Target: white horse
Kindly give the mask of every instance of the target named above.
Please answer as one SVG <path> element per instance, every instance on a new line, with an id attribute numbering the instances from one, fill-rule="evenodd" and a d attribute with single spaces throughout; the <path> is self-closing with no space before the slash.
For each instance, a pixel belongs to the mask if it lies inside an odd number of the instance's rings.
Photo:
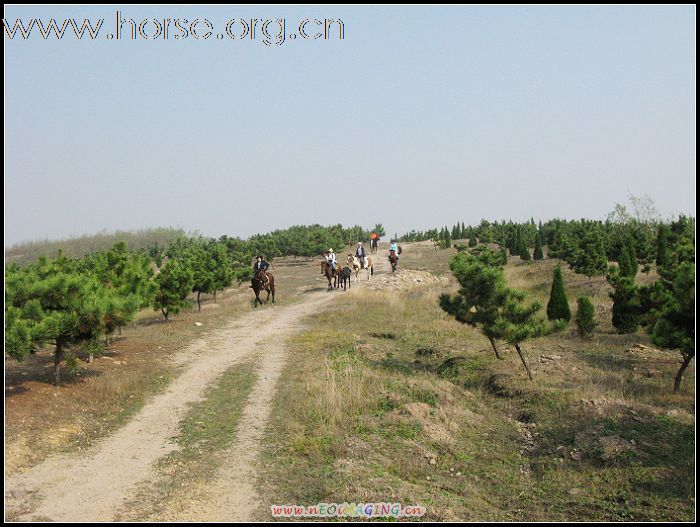
<path id="1" fill-rule="evenodd" d="M 355 272 L 356 282 L 360 281 L 359 280 L 359 272 L 363 269 L 367 270 L 367 279 L 370 280 L 370 276 L 374 274 L 372 259 L 368 256 L 365 257 L 365 264 L 364 269 L 361 265 L 359 258 L 350 254 L 349 253 L 347 260 L 347 265 Z"/>

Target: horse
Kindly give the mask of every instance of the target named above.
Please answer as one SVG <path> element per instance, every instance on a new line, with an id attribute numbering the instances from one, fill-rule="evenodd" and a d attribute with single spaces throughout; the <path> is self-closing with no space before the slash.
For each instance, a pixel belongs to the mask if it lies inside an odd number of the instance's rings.
<path id="1" fill-rule="evenodd" d="M 269 302 L 271 295 L 272 297 L 272 303 L 275 304 L 275 285 L 274 276 L 270 273 L 266 273 L 269 280 L 265 286 L 264 275 L 265 271 L 259 270 L 251 280 L 251 285 L 256 297 L 254 302 L 254 306 L 257 307 L 258 303 L 263 304 L 259 296 L 261 291 L 265 290 L 267 293 L 267 297 L 266 302 Z"/>
<path id="2" fill-rule="evenodd" d="M 397 267 L 398 257 L 395 251 L 390 251 L 389 257 L 390 265 L 391 263 L 392 272 L 395 272 Z"/>
<path id="3" fill-rule="evenodd" d="M 346 283 L 348 288 L 352 287 L 351 286 L 351 270 L 347 265 L 339 272 L 339 282 L 342 286 L 344 291 L 346 290 Z"/>
<path id="4" fill-rule="evenodd" d="M 325 260 L 321 262 L 321 274 L 327 277 L 328 283 L 328 289 L 329 291 L 333 289 L 333 287 L 338 287 L 338 276 L 339 272 L 337 268 L 333 269 L 333 268 L 329 262 Z"/>
<path id="5" fill-rule="evenodd" d="M 359 273 L 363 268 L 359 258 L 349 253 L 347 260 L 347 265 L 355 272 L 356 282 L 360 281 L 359 280 Z M 374 270 L 372 260 L 369 256 L 366 256 L 364 269 L 366 269 L 368 276 L 368 280 L 370 280 L 370 276 L 374 274 Z"/>
<path id="6" fill-rule="evenodd" d="M 371 240 L 370 247 L 371 253 L 373 254 L 377 253 L 378 249 L 378 243 L 379 239 L 378 238 L 374 238 Z"/>

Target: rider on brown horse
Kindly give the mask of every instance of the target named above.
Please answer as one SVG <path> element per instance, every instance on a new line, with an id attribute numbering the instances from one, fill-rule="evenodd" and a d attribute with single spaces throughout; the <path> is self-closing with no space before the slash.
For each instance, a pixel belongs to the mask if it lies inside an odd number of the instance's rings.
<path id="1" fill-rule="evenodd" d="M 269 263 L 265 261 L 262 255 L 257 255 L 256 262 L 253 267 L 254 276 L 261 272 L 263 280 L 263 285 L 267 286 L 269 282 L 269 278 L 266 271 L 270 267 Z"/>

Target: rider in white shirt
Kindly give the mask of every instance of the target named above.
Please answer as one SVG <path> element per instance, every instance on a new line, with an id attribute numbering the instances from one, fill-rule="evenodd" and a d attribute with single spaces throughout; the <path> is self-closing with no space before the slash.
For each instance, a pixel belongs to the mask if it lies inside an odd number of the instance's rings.
<path id="1" fill-rule="evenodd" d="M 366 267 L 365 266 L 365 262 L 366 254 L 362 242 L 358 242 L 356 251 L 355 256 L 359 259 L 361 267 L 362 268 Z"/>
<path id="2" fill-rule="evenodd" d="M 332 248 L 329 248 L 329 249 L 326 255 L 326 261 L 331 264 L 332 269 L 335 270 L 336 268 L 337 263 L 336 258 L 336 254 L 334 253 Z"/>

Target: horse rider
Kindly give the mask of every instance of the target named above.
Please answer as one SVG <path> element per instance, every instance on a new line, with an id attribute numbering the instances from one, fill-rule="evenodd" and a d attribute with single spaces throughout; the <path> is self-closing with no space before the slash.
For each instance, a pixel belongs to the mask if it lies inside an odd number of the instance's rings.
<path id="1" fill-rule="evenodd" d="M 361 265 L 361 269 L 364 269 L 365 265 L 365 261 L 366 255 L 365 250 L 363 246 L 363 243 L 361 241 L 357 243 L 357 248 L 355 254 L 355 255 L 359 260 Z"/>
<path id="2" fill-rule="evenodd" d="M 398 261 L 398 246 L 395 240 L 391 240 L 391 244 L 389 249 L 390 255 L 391 256 L 395 256 Z"/>
<path id="3" fill-rule="evenodd" d="M 332 248 L 329 248 L 329 249 L 325 256 L 326 260 L 331 266 L 331 268 L 335 271 L 337 263 L 336 256 L 336 254 L 334 253 Z"/>
<path id="4" fill-rule="evenodd" d="M 262 270 L 264 278 L 263 283 L 266 287 L 269 282 L 269 278 L 267 274 L 267 270 L 271 265 L 263 259 L 265 258 L 261 255 L 256 256 L 256 262 L 253 267 L 254 275 L 257 275 L 258 272 Z"/>

